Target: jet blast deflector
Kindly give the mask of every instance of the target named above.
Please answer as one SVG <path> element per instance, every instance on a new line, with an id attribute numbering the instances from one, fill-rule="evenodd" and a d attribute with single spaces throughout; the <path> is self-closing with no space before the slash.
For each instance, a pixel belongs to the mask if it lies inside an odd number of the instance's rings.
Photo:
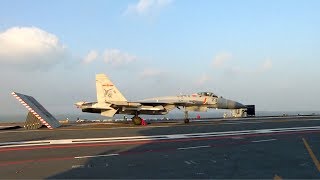
<path id="1" fill-rule="evenodd" d="M 25 107 L 26 107 L 29 112 L 24 127 L 27 129 L 37 129 L 44 125 L 48 128 L 51 129 L 57 128 L 61 126 L 58 120 L 41 105 L 36 99 L 31 96 L 30 96 L 15 92 L 10 93 Z"/>

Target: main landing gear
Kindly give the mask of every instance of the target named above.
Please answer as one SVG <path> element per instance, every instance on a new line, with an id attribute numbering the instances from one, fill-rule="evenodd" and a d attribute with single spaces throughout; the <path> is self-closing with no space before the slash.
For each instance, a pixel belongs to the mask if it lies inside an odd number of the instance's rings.
<path id="1" fill-rule="evenodd" d="M 187 123 L 185 124 L 189 123 L 188 111 L 184 111 L 185 116 L 184 123 Z"/>
<path id="2" fill-rule="evenodd" d="M 132 119 L 133 124 L 136 125 L 141 125 L 142 121 L 142 117 L 141 119 L 138 115 L 135 115 Z"/>

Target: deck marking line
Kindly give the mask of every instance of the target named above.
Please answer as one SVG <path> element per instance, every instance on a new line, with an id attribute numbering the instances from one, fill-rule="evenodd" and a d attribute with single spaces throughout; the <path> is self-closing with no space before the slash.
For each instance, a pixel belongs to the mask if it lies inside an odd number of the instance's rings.
<path id="1" fill-rule="evenodd" d="M 276 139 L 264 139 L 266 140 L 262 140 L 250 141 L 254 143 L 262 142 L 266 142 L 278 140 Z"/>
<path id="2" fill-rule="evenodd" d="M 113 156 L 117 156 L 120 154 L 108 154 L 104 155 L 100 155 L 86 156 L 81 156 L 73 157 L 76 159 L 93 158 L 98 157 L 106 157 Z"/>
<path id="3" fill-rule="evenodd" d="M 72 169 L 77 168 L 84 168 L 84 165 L 72 165 L 71 169 L 72 167 Z"/>
<path id="4" fill-rule="evenodd" d="M 275 175 L 273 179 L 276 180 L 282 180 L 282 177 L 281 177 L 276 174 Z"/>
<path id="5" fill-rule="evenodd" d="M 311 148 L 307 142 L 303 137 L 302 139 L 307 150 L 315 165 L 319 172 L 320 172 L 320 164 L 318 160 L 313 152 Z"/>
<path id="6" fill-rule="evenodd" d="M 181 148 L 177 148 L 177 150 L 182 150 L 193 149 L 204 148 L 208 148 L 212 146 L 207 145 L 205 146 L 199 146 L 187 147 Z"/>
<path id="7" fill-rule="evenodd" d="M 138 127 L 120 127 L 102 128 L 75 128 L 57 129 L 53 129 L 56 131 L 69 131 L 96 130 L 115 129 L 124 129 L 129 128 L 127 129 L 136 128 L 149 128 L 160 127 L 158 128 L 165 127 L 173 127 L 169 125 L 155 125 L 157 126 Z M 189 126 L 187 127 L 194 126 L 206 126 L 212 122 L 214 122 L 217 120 L 196 120 L 196 122 L 206 121 L 207 123 L 191 124 L 187 125 L 179 124 L 179 122 L 173 125 L 176 125 L 180 127 L 183 126 Z M 51 132 L 53 131 L 41 130 L 20 130 L 18 131 L 0 131 L 0 134 L 7 133 L 16 133 L 35 132 Z M 290 120 L 292 119 L 285 119 L 287 120 L 283 122 L 300 121 L 317 121 L 320 119 L 296 119 Z M 267 123 L 272 122 L 281 122 L 283 121 L 275 120 L 259 120 L 259 121 Z M 253 119 L 247 119 L 250 120 L 256 120 L 257 118 Z M 277 117 L 273 117 L 271 118 L 277 119 Z M 261 123 L 259 122 L 252 122 L 255 123 Z M 266 119 L 271 119 L 269 118 L 263 118 Z M 242 122 L 245 123 L 249 123 L 247 122 Z M 226 120 L 229 121 L 231 120 Z M 301 117 L 303 117 L 302 115 Z M 281 118 L 283 118 L 282 116 Z"/>
<path id="8" fill-rule="evenodd" d="M 78 144 L 95 143 L 117 143 L 124 142 L 128 143 L 130 142 L 145 141 L 146 143 L 154 141 L 165 141 L 178 139 L 182 140 L 183 139 L 197 138 L 220 137 L 228 136 L 230 137 L 239 136 L 239 135 L 243 137 L 256 134 L 261 134 L 282 133 L 286 133 L 293 132 L 298 133 L 302 131 L 320 131 L 320 126 L 316 126 L 312 127 L 301 127 L 289 128 L 267 129 L 250 130 L 238 131 L 228 131 L 220 132 L 198 133 L 181 134 L 163 135 L 141 136 L 122 137 L 102 138 L 97 138 L 75 139 L 68 139 L 37 141 L 32 141 L 10 142 L 0 143 L 0 151 L 6 151 L 2 148 L 11 148 L 18 147 L 22 148 L 22 146 L 26 147 L 27 146 L 36 146 L 37 143 L 44 143 L 50 142 L 51 146 L 56 145 L 75 144 L 80 145 Z M 40 145 L 44 146 L 47 144 L 42 144 Z"/>

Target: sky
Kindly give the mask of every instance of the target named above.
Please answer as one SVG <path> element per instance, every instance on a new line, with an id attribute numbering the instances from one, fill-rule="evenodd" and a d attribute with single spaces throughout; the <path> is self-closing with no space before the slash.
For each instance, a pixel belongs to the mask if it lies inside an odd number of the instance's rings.
<path id="1" fill-rule="evenodd" d="M 186 94 L 202 91 L 211 91 L 218 95 L 247 104 L 255 104 L 258 111 L 294 111 L 319 110 L 320 74 L 320 1 L 316 0 L 241 0 L 120 0 L 82 0 L 54 1 L 32 0 L 25 1 L 17 0 L 2 0 L 0 8 L 0 97 L 1 104 L 0 115 L 23 114 L 27 111 L 9 94 L 13 91 L 32 95 L 53 114 L 74 113 L 80 112 L 73 104 L 79 101 L 96 101 L 95 82 L 95 74 L 106 73 L 128 100 L 137 100 L 158 96 Z"/>

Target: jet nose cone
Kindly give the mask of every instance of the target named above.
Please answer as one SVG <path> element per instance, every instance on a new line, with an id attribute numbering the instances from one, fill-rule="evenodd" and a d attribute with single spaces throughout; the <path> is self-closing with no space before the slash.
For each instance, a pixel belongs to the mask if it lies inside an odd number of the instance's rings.
<path id="1" fill-rule="evenodd" d="M 238 102 L 229 100 L 228 103 L 228 109 L 235 109 L 246 108 L 246 106 Z"/>
<path id="2" fill-rule="evenodd" d="M 245 108 L 246 108 L 246 106 L 238 102 L 235 102 L 235 105 L 236 109 Z"/>

